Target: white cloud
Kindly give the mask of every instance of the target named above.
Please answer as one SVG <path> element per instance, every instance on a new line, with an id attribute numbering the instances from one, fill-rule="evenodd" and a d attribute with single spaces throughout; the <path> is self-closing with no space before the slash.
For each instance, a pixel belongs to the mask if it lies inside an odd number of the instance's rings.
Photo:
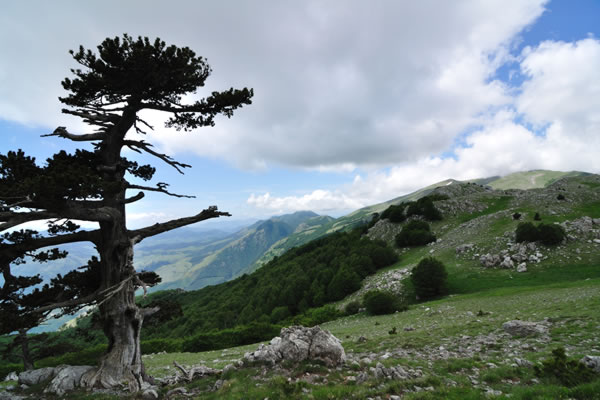
<path id="1" fill-rule="evenodd" d="M 414 162 L 400 164 L 384 172 L 375 172 L 363 177 L 355 177 L 353 183 L 337 192 L 321 191 L 318 197 L 310 195 L 298 197 L 267 197 L 252 203 L 258 207 L 270 207 L 276 204 L 279 210 L 298 209 L 298 199 L 309 197 L 314 199 L 313 208 L 319 209 L 319 198 L 326 199 L 327 208 L 334 209 L 336 200 L 341 210 L 349 197 L 363 206 L 382 202 L 449 178 L 464 179 L 479 178 L 532 169 L 575 170 L 600 173 L 600 158 L 597 153 L 600 146 L 600 78 L 600 41 L 589 38 L 575 43 L 545 42 L 534 48 L 528 48 L 522 53 L 521 70 L 529 77 L 523 84 L 521 93 L 514 98 L 516 111 L 508 107 L 482 117 L 479 123 L 484 127 L 465 138 L 466 146 L 455 149 L 455 158 L 422 157 Z M 527 121 L 535 124 L 532 129 L 517 122 L 518 112 Z M 542 126 L 544 135 L 537 133 Z"/>
<path id="2" fill-rule="evenodd" d="M 445 150 L 462 130 L 473 122 L 476 115 L 509 102 L 507 88 L 493 78 L 494 70 L 508 55 L 507 49 L 520 31 L 533 22 L 543 11 L 544 0 L 438 2 L 432 0 L 416 2 L 306 1 L 259 1 L 236 4 L 235 9 L 225 3 L 200 4 L 196 2 L 158 3 L 149 8 L 141 1 L 120 2 L 108 0 L 99 5 L 37 2 L 11 4 L 0 18 L 4 36 L 14 38 L 0 43 L 0 53 L 12 62 L 4 64 L 0 77 L 0 118 L 54 127 L 59 124 L 73 126 L 59 111 L 60 82 L 73 64 L 66 52 L 82 43 L 92 48 L 104 38 L 125 32 L 161 37 L 169 42 L 189 46 L 208 59 L 215 72 L 207 83 L 207 91 L 244 86 L 255 88 L 254 104 L 242 110 L 231 120 L 220 120 L 217 128 L 192 133 L 160 132 L 148 136 L 171 154 L 184 152 L 227 160 L 240 167 L 259 169 L 273 165 L 346 170 L 348 165 L 381 166 L 416 160 Z M 27 27 L 14 21 L 31 20 Z M 112 12 L 118 3 L 120 13 Z M 38 32 L 52 32 L 44 37 Z"/>

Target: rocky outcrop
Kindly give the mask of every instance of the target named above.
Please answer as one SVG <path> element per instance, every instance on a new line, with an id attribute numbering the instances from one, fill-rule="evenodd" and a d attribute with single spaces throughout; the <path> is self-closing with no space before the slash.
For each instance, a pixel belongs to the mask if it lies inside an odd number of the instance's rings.
<path id="1" fill-rule="evenodd" d="M 68 391 L 70 391 L 80 386 L 81 377 L 85 373 L 95 368 L 91 366 L 59 366 L 54 369 L 54 377 L 43 393 L 52 393 L 60 396 L 64 395 Z"/>
<path id="2" fill-rule="evenodd" d="M 332 367 L 340 365 L 344 363 L 346 359 L 345 353 L 340 341 L 328 331 L 323 330 L 318 326 L 308 328 L 301 326 L 293 326 L 281 330 L 280 336 L 272 339 L 269 345 L 260 345 L 256 351 L 245 354 L 243 359 L 247 362 L 264 362 L 274 364 L 285 360 L 295 362 L 300 362 L 304 360 L 316 360 L 324 362 L 328 366 Z"/>
<path id="3" fill-rule="evenodd" d="M 547 335 L 549 332 L 548 326 L 543 323 L 539 323 L 526 321 L 517 320 L 513 320 L 504 323 L 502 327 L 505 331 L 514 337 L 521 337 L 532 336 Z"/>
<path id="4" fill-rule="evenodd" d="M 55 376 L 55 367 L 46 367 L 43 368 L 21 372 L 18 376 L 18 381 L 20 385 L 24 384 L 29 386 L 38 384 L 48 380 Z"/>

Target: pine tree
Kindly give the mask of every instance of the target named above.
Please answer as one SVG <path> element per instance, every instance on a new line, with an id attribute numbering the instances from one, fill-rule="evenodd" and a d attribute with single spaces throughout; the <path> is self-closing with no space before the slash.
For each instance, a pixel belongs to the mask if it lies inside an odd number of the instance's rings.
<path id="1" fill-rule="evenodd" d="M 144 317 L 154 312 L 157 308 L 138 308 L 134 301 L 134 290 L 158 283 L 158 275 L 135 271 L 133 264 L 133 246 L 151 236 L 211 218 L 230 215 L 211 206 L 196 215 L 132 230 L 127 229 L 125 206 L 142 199 L 147 190 L 177 197 L 192 197 L 169 192 L 167 183 L 146 186 L 133 183 L 134 179 L 151 180 L 156 168 L 151 165 L 140 165 L 121 154 L 125 148 L 152 156 L 181 172 L 189 166 L 159 152 L 147 141 L 126 136 L 131 130 L 141 134 L 152 127 L 139 116 L 141 111 L 154 110 L 170 114 L 165 126 L 186 131 L 214 125 L 216 115 L 231 117 L 236 109 L 252 103 L 253 89 L 233 89 L 217 92 L 190 104 L 183 103 L 183 97 L 203 86 L 212 71 L 206 61 L 187 47 L 167 46 L 162 40 L 126 36 L 105 39 L 94 51 L 82 47 L 70 53 L 81 68 L 71 70 L 74 76 L 63 80 L 62 85 L 68 94 L 58 99 L 65 105 L 64 113 L 81 118 L 91 128 L 89 133 L 73 133 L 64 126 L 47 135 L 89 145 L 70 154 L 61 150 L 40 166 L 20 149 L 0 156 L 0 267 L 4 280 L 0 293 L 0 315 L 3 331 L 18 331 L 36 326 L 52 310 L 71 312 L 85 305 L 98 305 L 109 346 L 97 369 L 84 376 L 83 384 L 90 387 L 116 388 L 126 381 L 131 391 L 139 390 L 145 378 L 140 349 L 140 331 Z M 18 266 L 26 260 L 47 261 L 66 256 L 64 252 L 44 248 L 76 242 L 91 242 L 99 254 L 85 266 L 55 279 L 40 288 L 41 277 L 18 276 Z M 24 222 L 49 220 L 48 235 L 16 228 Z M 95 230 L 81 230 L 74 220 L 92 221 L 100 226 Z M 137 194 L 128 197 L 127 190 L 138 190 Z"/>

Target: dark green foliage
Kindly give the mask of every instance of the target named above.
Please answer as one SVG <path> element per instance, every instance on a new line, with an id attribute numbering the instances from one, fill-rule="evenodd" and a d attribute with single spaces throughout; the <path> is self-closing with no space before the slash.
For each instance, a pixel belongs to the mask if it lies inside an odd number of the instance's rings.
<path id="1" fill-rule="evenodd" d="M 560 244 L 564 240 L 566 236 L 565 230 L 559 225 L 555 224 L 542 224 L 537 227 L 538 231 L 538 237 L 541 242 L 546 245 L 551 246 Z"/>
<path id="2" fill-rule="evenodd" d="M 407 216 L 420 215 L 426 219 L 430 221 L 442 220 L 442 216 L 440 211 L 436 208 L 431 197 L 429 196 L 425 196 L 415 202 L 409 203 L 409 205 L 406 214 Z"/>
<path id="3" fill-rule="evenodd" d="M 436 239 L 435 235 L 431 232 L 431 228 L 427 222 L 418 220 L 412 220 L 403 227 L 401 232 L 395 237 L 395 242 L 399 247 L 414 246 L 422 246 L 435 241 Z"/>
<path id="4" fill-rule="evenodd" d="M 412 270 L 411 279 L 417 296 L 421 299 L 428 299 L 437 297 L 448 293 L 447 282 L 447 278 L 448 276 L 444 264 L 440 261 L 432 257 L 428 257 L 421 260 L 417 266 Z"/>
<path id="5" fill-rule="evenodd" d="M 403 203 L 399 205 L 393 205 L 389 206 L 386 210 L 381 213 L 380 219 L 387 219 L 393 223 L 398 223 L 402 222 L 406 220 L 406 216 L 403 210 L 406 208 L 406 204 Z"/>
<path id="6" fill-rule="evenodd" d="M 560 201 L 566 200 L 565 196 L 562 194 L 558 194 L 557 199 L 558 200 L 562 200 Z"/>
<path id="7" fill-rule="evenodd" d="M 399 300 L 396 296 L 389 292 L 376 290 L 371 290 L 364 295 L 363 299 L 363 303 L 368 313 L 372 315 L 380 315 L 389 314 L 399 310 L 400 307 Z"/>
<path id="8" fill-rule="evenodd" d="M 534 242 L 539 241 L 548 246 L 558 245 L 565 239 L 566 235 L 565 231 L 560 225 L 554 224 L 540 224 L 536 227 L 530 221 L 525 223 L 519 223 L 516 229 L 516 242 Z"/>
<path id="9" fill-rule="evenodd" d="M 534 242 L 538 240 L 538 231 L 536 227 L 533 223 L 529 222 L 522 222 L 518 224 L 515 232 L 516 234 L 516 239 L 515 239 L 517 243 L 526 242 Z"/>
<path id="10" fill-rule="evenodd" d="M 9 364 L 5 363 L 0 363 L 0 381 L 3 381 L 6 376 L 10 373 L 14 371 L 18 373 L 22 372 L 23 370 L 23 364 L 21 363 L 16 364 L 16 363 Z"/>
<path id="11" fill-rule="evenodd" d="M 598 376 L 593 371 L 593 370 L 575 360 L 568 360 L 566 356 L 565 350 L 562 346 L 552 351 L 552 357 L 544 361 L 541 366 L 534 366 L 535 375 L 541 378 L 545 377 L 548 378 L 556 379 L 565 386 L 570 387 L 576 386 L 580 384 L 590 382 Z"/>
<path id="12" fill-rule="evenodd" d="M 224 341 L 213 339 L 217 331 L 227 329 L 232 336 L 238 327 L 261 321 L 266 324 L 285 322 L 315 324 L 339 317 L 340 313 L 332 307 L 321 307 L 327 303 L 340 299 L 359 288 L 363 278 L 398 261 L 395 252 L 382 241 L 373 241 L 361 236 L 359 231 L 335 233 L 290 250 L 266 264 L 251 275 L 245 275 L 228 282 L 191 292 L 169 291 L 165 293 L 160 292 L 149 295 L 142 303 L 147 308 L 151 302 L 167 299 L 181 305 L 183 315 L 159 324 L 145 325 L 142 334 L 142 341 L 160 338 L 185 338 L 201 333 L 208 336 L 198 336 L 197 347 L 207 348 Z"/>
<path id="13" fill-rule="evenodd" d="M 512 215 L 512 216 L 514 220 L 519 220 L 521 216 L 521 214 L 517 212 Z"/>
<path id="14" fill-rule="evenodd" d="M 150 354 L 162 352 L 172 353 L 179 352 L 183 352 L 183 340 L 177 339 L 166 338 L 164 339 L 152 339 L 144 341 L 141 341 L 141 350 L 143 354 Z"/>
<path id="15" fill-rule="evenodd" d="M 272 313 L 271 311 L 270 319 L 272 323 L 276 323 L 284 320 L 291 316 L 291 314 L 288 307 L 286 306 L 281 306 L 273 309 Z"/>
<path id="16" fill-rule="evenodd" d="M 358 274 L 348 267 L 342 267 L 336 273 L 328 286 L 328 298 L 333 301 L 341 300 L 347 295 L 359 289 L 361 285 L 361 279 Z"/>
<path id="17" fill-rule="evenodd" d="M 345 314 L 348 315 L 353 315 L 358 313 L 360 308 L 360 302 L 356 301 L 352 301 L 347 304 L 346 305 L 344 309 Z"/>
<path id="18" fill-rule="evenodd" d="M 536 212 L 534 216 L 534 220 L 537 221 L 541 221 L 541 217 L 539 213 L 540 212 Z"/>
<path id="19" fill-rule="evenodd" d="M 182 351 L 187 352 L 196 352 L 233 347 L 255 343 L 273 338 L 280 333 L 282 327 L 263 322 L 255 322 L 244 326 L 239 326 L 233 329 L 229 329 L 218 331 L 197 334 L 184 340 L 182 346 Z"/>

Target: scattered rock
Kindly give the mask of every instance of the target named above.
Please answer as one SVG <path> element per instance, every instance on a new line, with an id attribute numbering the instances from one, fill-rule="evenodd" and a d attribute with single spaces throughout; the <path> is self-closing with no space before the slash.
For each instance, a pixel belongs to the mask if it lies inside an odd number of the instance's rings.
<path id="1" fill-rule="evenodd" d="M 527 267 L 525 262 L 521 262 L 517 267 L 516 271 L 520 273 L 523 272 L 527 272 Z"/>
<path id="2" fill-rule="evenodd" d="M 514 320 L 503 323 L 502 327 L 506 332 L 515 337 L 535 336 L 542 335 L 547 335 L 549 332 L 548 327 L 540 323 L 517 320 Z"/>
<path id="3" fill-rule="evenodd" d="M 327 331 L 323 330 L 318 326 L 308 328 L 301 326 L 294 326 L 281 329 L 280 336 L 272 339 L 269 345 L 266 346 L 261 344 L 256 351 L 244 354 L 244 360 L 251 362 L 257 361 L 274 364 L 284 360 L 299 362 L 305 360 L 319 360 L 324 362 L 327 366 L 334 367 L 342 364 L 346 361 L 346 356 L 343 348 L 340 342 L 337 338 Z"/>
<path id="4" fill-rule="evenodd" d="M 386 368 L 381 363 L 377 363 L 376 366 L 370 369 L 376 379 L 386 379 L 401 380 L 417 378 L 423 375 L 421 370 L 417 369 L 404 368 L 401 366 L 397 366 Z"/>
<path id="5" fill-rule="evenodd" d="M 468 244 L 463 244 L 456 247 L 455 252 L 456 250 L 456 254 L 460 254 L 471 251 L 474 249 L 475 245 L 472 243 L 466 243 Z"/>
<path id="6" fill-rule="evenodd" d="M 367 338 L 363 336 L 360 336 L 357 340 L 358 343 L 363 343 L 367 341 Z"/>
<path id="7" fill-rule="evenodd" d="M 171 396 L 178 395 L 186 395 L 188 392 L 186 388 L 184 387 L 178 387 L 176 388 L 171 390 L 166 393 L 166 398 L 170 398 Z"/>
<path id="8" fill-rule="evenodd" d="M 501 261 L 500 267 L 507 269 L 513 269 L 514 267 L 514 263 L 510 256 L 506 256 L 502 262 Z"/>
<path id="9" fill-rule="evenodd" d="M 533 363 L 527 360 L 519 358 L 515 358 L 514 360 L 515 364 L 519 367 L 524 367 L 529 368 L 533 367 Z"/>

